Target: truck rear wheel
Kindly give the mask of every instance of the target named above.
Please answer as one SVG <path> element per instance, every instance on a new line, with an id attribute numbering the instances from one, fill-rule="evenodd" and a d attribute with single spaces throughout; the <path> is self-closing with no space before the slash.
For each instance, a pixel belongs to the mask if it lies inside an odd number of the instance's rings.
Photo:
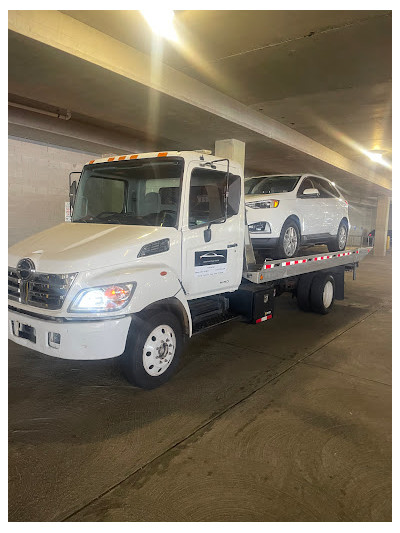
<path id="1" fill-rule="evenodd" d="M 183 336 L 181 324 L 174 314 L 164 311 L 160 311 L 152 314 L 135 315 L 132 319 L 124 353 L 121 357 L 122 371 L 129 382 L 138 387 L 145 389 L 153 389 L 167 382 L 177 369 L 183 345 Z"/>
<path id="2" fill-rule="evenodd" d="M 331 309 L 334 303 L 335 289 L 335 284 L 334 277 L 330 274 L 321 274 L 315 276 L 311 285 L 310 294 L 310 298 L 311 310 L 316 313 L 323 314 L 327 314 Z"/>
<path id="3" fill-rule="evenodd" d="M 311 310 L 310 293 L 311 286 L 313 279 L 313 275 L 308 274 L 304 274 L 299 277 L 297 286 L 296 291 L 297 302 L 300 309 L 307 312 Z"/>

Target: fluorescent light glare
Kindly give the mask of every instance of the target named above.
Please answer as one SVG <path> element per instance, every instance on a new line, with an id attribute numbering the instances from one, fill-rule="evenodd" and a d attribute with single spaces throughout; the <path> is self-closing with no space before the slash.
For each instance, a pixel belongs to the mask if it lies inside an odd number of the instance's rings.
<path id="1" fill-rule="evenodd" d="M 367 154 L 370 159 L 375 162 L 382 162 L 383 156 L 383 154 L 378 152 L 368 152 Z"/>
<path id="2" fill-rule="evenodd" d="M 169 9 L 157 8 L 149 9 L 140 10 L 142 15 L 151 28 L 153 32 L 162 37 L 171 41 L 178 42 L 178 36 L 175 30 L 174 25 L 174 11 Z"/>

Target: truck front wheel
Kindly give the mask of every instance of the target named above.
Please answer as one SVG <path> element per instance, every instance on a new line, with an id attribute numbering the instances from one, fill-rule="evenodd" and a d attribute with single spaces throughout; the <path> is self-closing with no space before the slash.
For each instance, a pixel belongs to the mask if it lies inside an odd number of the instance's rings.
<path id="1" fill-rule="evenodd" d="M 133 316 L 127 339 L 125 351 L 121 357 L 122 370 L 129 382 L 138 387 L 145 389 L 153 389 L 167 382 L 177 369 L 183 346 L 183 334 L 180 322 L 174 314 L 166 311 L 157 311 L 153 314 L 145 314 Z"/>

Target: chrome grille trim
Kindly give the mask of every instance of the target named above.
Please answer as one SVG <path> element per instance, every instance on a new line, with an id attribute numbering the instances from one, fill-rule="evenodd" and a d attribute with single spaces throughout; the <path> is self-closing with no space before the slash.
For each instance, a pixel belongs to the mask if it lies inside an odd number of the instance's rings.
<path id="1" fill-rule="evenodd" d="M 22 280 L 18 275 L 16 269 L 8 267 L 8 298 L 11 300 L 46 309 L 53 310 L 61 309 L 67 294 L 77 274 L 51 274 L 36 272 L 29 281 Z"/>

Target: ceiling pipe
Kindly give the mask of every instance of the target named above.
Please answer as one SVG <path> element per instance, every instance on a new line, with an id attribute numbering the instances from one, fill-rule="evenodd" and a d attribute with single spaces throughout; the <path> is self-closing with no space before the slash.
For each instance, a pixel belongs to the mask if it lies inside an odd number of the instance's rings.
<path id="1" fill-rule="evenodd" d="M 65 114 L 57 113 L 52 112 L 35 108 L 21 104 L 11 102 L 7 102 L 9 106 L 27 110 L 30 111 L 46 115 L 61 119 L 61 120 L 65 120 L 67 121 L 71 119 L 71 113 L 68 109 Z"/>

